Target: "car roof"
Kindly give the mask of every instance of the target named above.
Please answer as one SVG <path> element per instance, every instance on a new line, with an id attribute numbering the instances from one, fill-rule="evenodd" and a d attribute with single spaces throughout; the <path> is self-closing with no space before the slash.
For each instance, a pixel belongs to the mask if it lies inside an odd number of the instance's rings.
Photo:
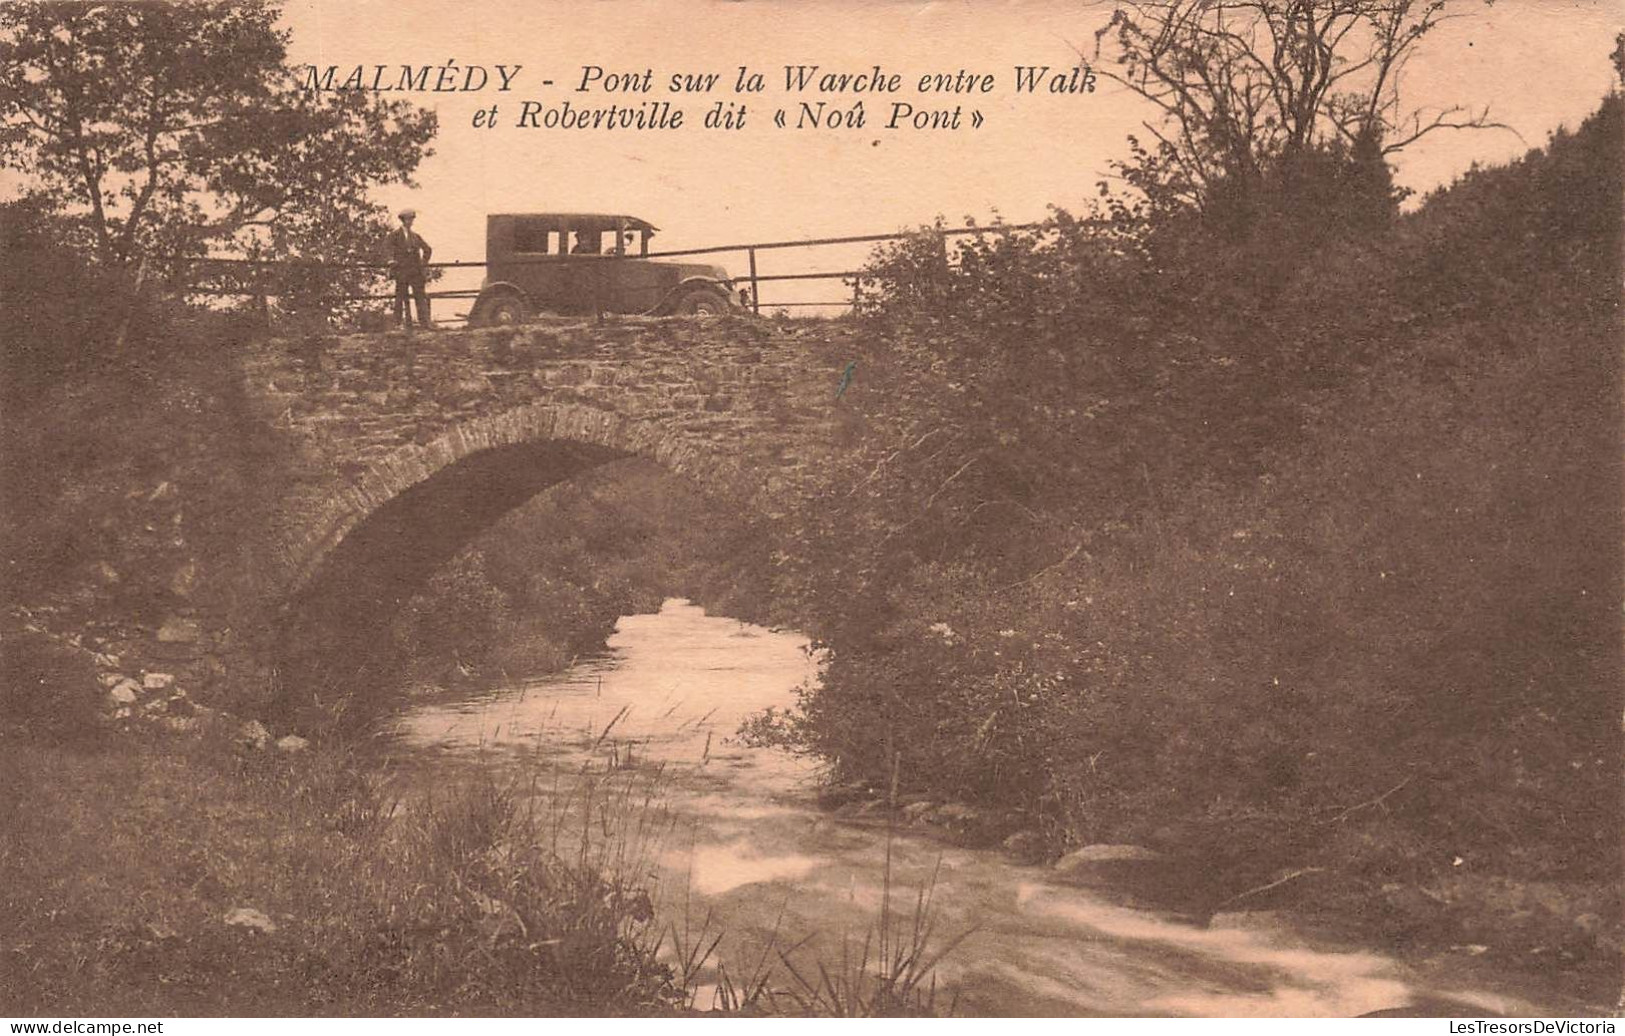
<path id="1" fill-rule="evenodd" d="M 658 231 L 657 227 L 639 218 L 620 214 L 549 212 L 532 212 L 528 213 L 491 213 L 492 218 L 517 219 L 539 219 L 569 224 L 573 226 L 598 224 L 605 228 L 625 225 L 628 229 Z"/>

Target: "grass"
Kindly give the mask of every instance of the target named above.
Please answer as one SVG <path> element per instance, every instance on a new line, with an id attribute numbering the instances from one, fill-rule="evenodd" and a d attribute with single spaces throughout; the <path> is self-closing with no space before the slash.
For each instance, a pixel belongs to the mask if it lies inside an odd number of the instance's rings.
<path id="1" fill-rule="evenodd" d="M 816 938 L 814 932 L 782 945 L 782 912 L 762 945 L 733 969 L 717 953 L 727 933 L 716 926 L 710 911 L 697 927 L 690 924 L 687 916 L 664 927 L 656 950 L 668 944 L 679 987 L 685 991 L 685 1006 L 691 1010 L 711 1010 L 729 1015 L 875 1018 L 880 1017 L 931 1017 L 954 1013 L 958 997 L 951 997 L 945 1006 L 939 1003 L 935 966 L 971 934 L 970 930 L 937 945 L 933 899 L 938 873 L 918 890 L 911 915 L 893 913 L 888 831 L 888 858 L 883 880 L 881 918 L 859 938 L 844 932 L 837 958 L 795 959 Z M 703 979 L 714 960 L 715 983 L 708 986 Z M 708 988 L 713 996 L 710 1005 L 700 1004 L 699 995 Z"/>
<path id="2" fill-rule="evenodd" d="M 975 930 L 971 928 L 935 947 L 936 921 L 933 899 L 940 873 L 940 858 L 930 877 L 917 892 L 911 914 L 893 911 L 893 852 L 897 815 L 897 773 L 894 765 L 887 819 L 879 920 L 857 940 L 843 931 L 839 957 L 828 961 L 818 956 L 798 964 L 792 957 L 815 940 L 812 931 L 791 945 L 781 946 L 782 907 L 767 938 L 744 970 L 730 970 L 725 960 L 717 960 L 712 1009 L 730 1014 L 823 1017 L 929 1017 L 955 1013 L 956 995 L 943 1010 L 938 1003 L 935 967 Z M 686 908 L 683 927 L 670 926 L 669 932 L 688 1006 L 693 1008 L 703 970 L 716 953 L 725 933 L 714 929 L 710 912 L 696 931 L 688 925 Z"/>
<path id="3" fill-rule="evenodd" d="M 673 1011 L 681 998 L 670 972 L 646 950 L 653 912 L 645 892 L 600 866 L 637 851 L 605 823 L 605 810 L 623 804 L 594 791 L 551 816 L 528 809 L 520 792 L 483 771 L 431 798 L 410 802 L 397 795 L 398 782 L 336 749 L 295 758 L 234 749 L 223 737 L 192 741 L 132 737 L 101 746 L 47 747 L 8 737 L 0 771 L 0 999 L 9 1013 L 248 1015 L 652 1014 Z M 226 923 L 240 909 L 270 923 L 261 928 Z M 557 851 L 555 837 L 567 816 L 569 853 Z"/>
<path id="4" fill-rule="evenodd" d="M 931 969 L 959 940 L 934 949 L 930 885 L 919 892 L 911 917 L 893 913 L 889 868 L 879 926 L 857 940 L 844 937 L 838 959 L 804 959 L 810 937 L 786 944 L 776 936 L 742 969 L 732 970 L 716 956 L 725 934 L 708 914 L 700 925 L 656 916 L 646 881 L 676 822 L 664 799 L 665 769 L 631 764 L 628 750 L 565 772 L 526 762 L 506 768 L 489 759 L 438 771 L 429 787 L 336 745 L 293 755 L 247 749 L 220 728 L 192 738 L 136 732 L 45 743 L 12 729 L 0 741 L 0 1002 L 8 1014 L 263 1016 L 664 1015 L 695 1012 L 854 1016 L 930 1014 L 939 1010 Z"/>
<path id="5" fill-rule="evenodd" d="M 958 997 L 951 998 L 946 1008 L 939 1008 L 934 968 L 972 932 L 966 931 L 933 949 L 935 918 L 932 903 L 938 872 L 918 891 L 911 916 L 894 915 L 891 910 L 890 833 L 888 829 L 888 853 L 883 889 L 881 918 L 878 929 L 866 932 L 859 943 L 843 937 L 841 951 L 832 968 L 819 959 L 811 970 L 795 968 L 788 951 L 779 956 L 794 985 L 784 993 L 799 1014 L 839 1017 L 933 1016 L 954 1013 Z"/>

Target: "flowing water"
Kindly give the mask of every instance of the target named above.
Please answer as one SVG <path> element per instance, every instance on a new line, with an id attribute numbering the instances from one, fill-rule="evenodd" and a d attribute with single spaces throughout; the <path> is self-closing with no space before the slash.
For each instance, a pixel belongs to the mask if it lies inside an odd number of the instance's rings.
<path id="1" fill-rule="evenodd" d="M 712 1007 L 720 962 L 736 984 L 771 966 L 771 987 L 802 993 L 821 985 L 819 965 L 832 973 L 879 955 L 882 929 L 889 955 L 914 944 L 916 922 L 929 921 L 925 953 L 948 949 L 934 969 L 939 1005 L 969 1015 L 1349 1016 L 1441 999 L 1470 1014 L 1542 1014 L 1517 996 L 1451 986 L 1375 951 L 1319 946 L 1270 927 L 1202 927 L 1169 915 L 1119 906 L 1041 866 L 1020 866 L 999 851 L 954 847 L 913 829 L 890 830 L 881 812 L 841 819 L 815 805 L 815 764 L 776 749 L 742 747 L 734 737 L 742 719 L 769 706 L 790 707 L 797 687 L 818 675 L 806 638 L 705 614 L 687 601 L 669 600 L 658 614 L 622 618 L 604 653 L 556 675 L 515 683 L 470 700 L 422 705 L 403 715 L 394 733 L 414 770 L 432 775 L 469 765 L 510 767 L 560 797 L 584 770 L 609 781 L 658 775 L 663 805 L 660 835 L 618 858 L 654 890 L 658 917 L 689 945 L 723 935 L 698 981 L 697 1009 Z"/>

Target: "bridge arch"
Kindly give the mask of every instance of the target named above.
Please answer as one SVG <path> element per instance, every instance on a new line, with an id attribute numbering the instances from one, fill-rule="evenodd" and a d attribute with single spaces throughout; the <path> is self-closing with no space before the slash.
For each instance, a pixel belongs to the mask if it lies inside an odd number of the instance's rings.
<path id="1" fill-rule="evenodd" d="M 580 459 L 597 458 L 537 487 L 493 518 L 538 492 L 587 468 L 616 459 L 636 456 L 654 460 L 672 472 L 693 478 L 701 488 L 715 492 L 738 492 L 741 467 L 734 458 L 716 452 L 683 431 L 671 429 L 654 420 L 630 418 L 595 407 L 535 404 L 463 421 L 424 444 L 399 447 L 371 465 L 345 485 L 327 494 L 282 534 L 275 550 L 276 573 L 271 580 L 274 598 L 285 606 L 307 588 L 339 546 L 360 526 L 406 494 L 419 492 L 461 463 L 482 454 L 501 450 L 517 461 L 526 450 L 554 445 L 582 447 Z"/>
<path id="2" fill-rule="evenodd" d="M 685 431 L 591 407 L 535 404 L 464 420 L 425 443 L 398 447 L 310 505 L 285 530 L 274 552 L 277 571 L 270 584 L 276 618 L 275 661 L 289 705 L 313 698 L 329 700 L 388 671 L 388 627 L 401 608 L 437 568 L 505 514 L 541 492 L 602 464 L 639 456 L 689 478 L 705 493 L 749 498 L 754 494 L 739 462 Z"/>

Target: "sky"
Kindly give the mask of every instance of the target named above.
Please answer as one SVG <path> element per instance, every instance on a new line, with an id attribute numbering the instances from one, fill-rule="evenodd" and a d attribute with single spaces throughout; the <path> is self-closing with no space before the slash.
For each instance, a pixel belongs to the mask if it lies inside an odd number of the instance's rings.
<path id="1" fill-rule="evenodd" d="M 483 259 L 484 216 L 495 211 L 607 211 L 639 216 L 661 227 L 660 248 L 890 232 L 934 220 L 1041 220 L 1050 204 L 1081 212 L 1148 112 L 1144 101 L 1104 79 L 1093 94 L 1017 96 L 1010 85 L 1015 65 L 1071 66 L 1093 51 L 1094 31 L 1110 16 L 1110 3 L 813 0 L 799 3 L 619 0 L 538 3 L 531 0 L 288 0 L 284 7 L 293 63 L 341 67 L 382 64 L 398 79 L 400 65 L 481 65 L 494 83 L 480 92 L 412 94 L 441 115 L 435 153 L 419 168 L 416 187 L 381 190 L 381 201 L 418 209 L 417 229 L 434 245 L 436 259 Z M 1408 72 L 1406 94 L 1414 104 L 1489 104 L 1492 117 L 1517 131 L 1436 133 L 1400 155 L 1398 181 L 1424 192 L 1480 162 L 1504 161 L 1543 143 L 1550 129 L 1584 119 L 1610 87 L 1612 40 L 1625 21 L 1615 3 L 1567 0 L 1503 0 L 1492 6 L 1462 2 L 1464 17 L 1439 27 Z M 776 129 L 771 111 L 798 101 L 783 90 L 784 66 L 798 63 L 833 71 L 900 73 L 903 93 L 865 96 L 868 124 L 862 129 Z M 576 107 L 664 100 L 684 108 L 690 123 L 675 131 L 617 132 L 518 127 L 525 101 L 553 108 L 567 100 Z M 980 129 L 880 129 L 893 100 L 982 112 Z M 924 99 L 911 88 L 920 75 L 963 70 L 996 75 L 994 93 Z M 577 92 L 587 65 L 612 73 L 654 71 L 654 93 Z M 762 273 L 840 267 L 865 250 L 762 254 Z M 746 105 L 744 128 L 712 131 L 693 124 L 718 100 Z M 675 95 L 663 89 L 671 73 L 720 73 L 717 89 L 706 95 Z M 769 89 L 755 97 L 732 89 L 739 65 L 763 72 Z M 523 66 L 506 94 L 494 91 L 498 64 Z M 497 104 L 496 127 L 474 127 L 474 114 Z"/>
<path id="2" fill-rule="evenodd" d="M 418 209 L 417 230 L 434 245 L 436 259 L 482 260 L 486 214 L 521 211 L 607 211 L 639 216 L 661 227 L 657 249 L 890 232 L 934 220 L 1041 220 L 1050 204 L 1082 212 L 1149 112 L 1144 100 L 1102 78 L 1095 93 L 1016 95 L 1011 82 L 1016 65 L 1049 65 L 1062 72 L 1093 52 L 1094 32 L 1111 14 L 1107 0 L 732 0 L 282 0 L 292 63 L 340 67 L 385 65 L 384 82 L 398 79 L 400 66 L 483 66 L 494 82 L 481 92 L 404 94 L 440 113 L 440 132 L 412 187 L 381 188 L 379 201 Z M 1409 70 L 1404 92 L 1413 105 L 1488 104 L 1492 117 L 1517 131 L 1439 132 L 1405 151 L 1397 161 L 1399 182 L 1423 192 L 1449 180 L 1475 162 L 1502 162 L 1544 142 L 1549 130 L 1584 119 L 1614 82 L 1609 54 L 1625 17 L 1616 0 L 1457 0 L 1463 16 L 1438 28 Z M 894 95 L 863 95 L 869 123 L 863 129 L 776 129 L 770 114 L 799 100 L 784 92 L 784 66 L 802 64 L 833 71 L 897 73 L 905 89 Z M 518 127 L 525 102 L 549 107 L 666 101 L 683 109 L 690 123 L 677 131 L 615 132 Z M 885 130 L 882 125 L 893 101 L 980 112 L 980 128 Z M 762 254 L 762 273 L 841 268 L 861 260 L 867 248 Z M 934 99 L 913 91 L 920 75 L 963 71 L 995 75 L 994 92 Z M 652 93 L 577 92 L 585 66 L 611 73 L 654 73 Z M 745 126 L 735 130 L 707 130 L 697 122 L 717 102 L 745 104 Z M 664 88 L 673 72 L 720 74 L 709 95 L 674 95 Z M 762 73 L 769 89 L 753 96 L 732 89 L 739 65 Z M 777 289 L 784 298 L 839 294 L 838 284 Z M 494 89 L 498 64 L 522 65 L 506 94 Z M 499 106 L 494 129 L 473 124 L 493 103 Z M 465 271 L 447 287 L 477 286 L 478 271 Z M 722 257 L 739 274 L 741 258 Z"/>

